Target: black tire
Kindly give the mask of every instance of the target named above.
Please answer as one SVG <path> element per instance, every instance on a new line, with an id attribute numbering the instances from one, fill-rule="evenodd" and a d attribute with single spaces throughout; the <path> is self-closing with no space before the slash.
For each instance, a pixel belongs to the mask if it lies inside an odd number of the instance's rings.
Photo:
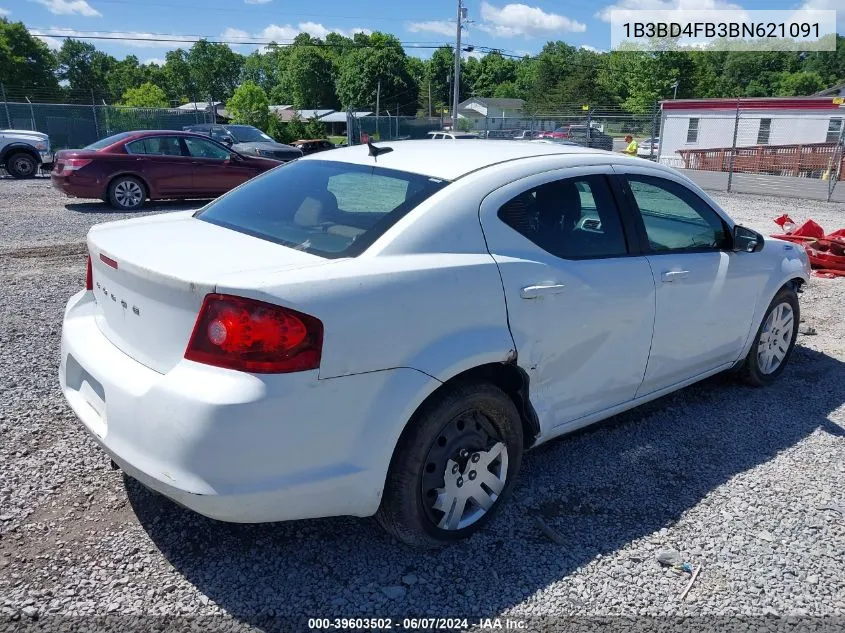
<path id="1" fill-rule="evenodd" d="M 520 466 L 523 449 L 523 436 L 520 416 L 511 398 L 491 383 L 461 383 L 439 394 L 424 404 L 411 421 L 400 439 L 394 452 L 377 518 L 386 531 L 404 543 L 416 547 L 434 547 L 470 536 L 484 526 L 508 498 Z M 490 455 L 501 442 L 505 447 L 506 469 L 501 456 L 498 463 L 499 472 L 506 470 L 504 486 L 487 511 L 464 528 L 443 529 L 436 523 L 438 513 L 443 521 L 447 514 L 434 509 L 433 481 L 445 486 L 439 465 L 433 469 L 436 451 L 450 453 L 455 448 L 461 449 L 465 441 L 466 447 L 458 459 L 464 459 L 462 476 L 471 477 L 472 462 L 481 454 Z M 467 512 L 474 506 L 480 510 L 473 500 L 473 506 L 467 505 Z M 487 447 L 479 447 L 486 437 Z"/>
<path id="2" fill-rule="evenodd" d="M 797 293 L 791 286 L 786 286 L 777 293 L 764 315 L 748 354 L 744 361 L 739 373 L 744 382 L 752 386 L 759 387 L 768 385 L 776 381 L 783 372 L 793 351 L 797 339 L 800 317 L 800 308 Z M 791 310 L 791 326 L 787 325 L 784 329 L 777 329 L 773 332 L 766 329 L 770 317 L 781 305 L 787 305 Z M 765 351 L 761 360 L 761 339 L 764 335 L 768 335 L 764 346 L 773 342 L 775 353 L 779 363 L 775 369 L 769 371 L 764 367 Z M 787 345 L 784 341 L 784 336 L 791 336 Z M 778 342 L 785 343 L 780 348 Z M 785 350 L 778 354 L 779 349 Z"/>
<path id="3" fill-rule="evenodd" d="M 27 152 L 14 152 L 6 158 L 6 170 L 13 178 L 20 179 L 34 178 L 38 171 L 39 161 Z"/>
<path id="4" fill-rule="evenodd" d="M 122 211 L 137 211 L 143 206 L 148 194 L 144 183 L 137 178 L 130 176 L 119 176 L 110 183 L 108 190 L 108 200 L 111 206 Z M 141 192 L 136 195 L 129 195 L 135 192 Z"/>

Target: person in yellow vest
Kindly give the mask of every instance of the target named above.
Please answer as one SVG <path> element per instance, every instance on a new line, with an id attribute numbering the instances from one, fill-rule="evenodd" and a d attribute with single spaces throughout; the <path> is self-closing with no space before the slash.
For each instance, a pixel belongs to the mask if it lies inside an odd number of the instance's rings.
<path id="1" fill-rule="evenodd" d="M 625 154 L 632 156 L 636 156 L 638 149 L 638 144 L 632 135 L 626 135 L 624 140 L 628 144 L 624 151 Z"/>

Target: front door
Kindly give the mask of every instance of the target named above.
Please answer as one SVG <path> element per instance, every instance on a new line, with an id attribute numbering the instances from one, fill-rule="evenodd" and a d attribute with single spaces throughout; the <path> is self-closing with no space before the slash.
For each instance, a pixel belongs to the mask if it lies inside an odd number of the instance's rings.
<path id="1" fill-rule="evenodd" d="M 638 395 L 644 395 L 697 376 L 737 360 L 746 340 L 760 292 L 770 271 L 763 269 L 764 261 L 752 253 L 731 251 L 731 228 L 725 219 L 701 197 L 679 180 L 673 180 L 654 170 L 616 167 L 617 171 L 625 173 L 626 192 L 645 243 L 657 293 L 654 338 L 645 378 Z"/>
<path id="2" fill-rule="evenodd" d="M 193 171 L 193 194 L 213 196 L 219 195 L 236 187 L 249 179 L 255 174 L 255 170 L 238 161 L 231 158 L 232 152 L 223 145 L 204 138 L 192 137 L 184 137 L 184 141 L 191 160 Z"/>
<path id="3" fill-rule="evenodd" d="M 502 187 L 486 197 L 481 206 L 481 221 L 488 247 L 501 272 L 510 323 L 520 365 L 530 376 L 530 396 L 545 431 L 633 399 L 645 373 L 654 319 L 654 284 L 647 260 L 628 248 L 628 238 L 611 185 L 612 169 L 608 166 L 549 171 Z"/>

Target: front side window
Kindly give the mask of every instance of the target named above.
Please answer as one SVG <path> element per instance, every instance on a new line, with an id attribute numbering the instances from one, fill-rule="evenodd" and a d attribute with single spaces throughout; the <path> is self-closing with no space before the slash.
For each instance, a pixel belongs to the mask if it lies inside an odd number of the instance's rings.
<path id="1" fill-rule="evenodd" d="M 652 252 L 657 253 L 705 250 L 718 250 L 726 247 L 729 240 L 728 227 L 719 215 L 705 202 L 693 192 L 682 185 L 662 178 L 648 176 L 628 175 L 628 184 L 641 216 Z"/>
<path id="2" fill-rule="evenodd" d="M 201 220 L 324 257 L 352 257 L 361 253 L 399 219 L 426 199 L 447 185 L 447 181 L 407 172 L 341 162 L 308 160 L 292 162 L 261 175 L 209 204 L 194 216 Z"/>
<path id="3" fill-rule="evenodd" d="M 224 160 L 230 157 L 230 151 L 226 148 L 202 138 L 189 137 L 185 137 L 185 143 L 191 156 L 194 157 Z"/>
<path id="4" fill-rule="evenodd" d="M 699 118 L 690 118 L 688 124 L 687 139 L 686 143 L 695 143 L 698 141 L 699 125 Z"/>
<path id="5" fill-rule="evenodd" d="M 520 194 L 502 206 L 497 214 L 500 220 L 544 250 L 560 258 L 571 259 L 620 257 L 627 254 L 627 246 L 619 214 L 606 178 L 602 175 L 592 175 L 550 182 Z"/>

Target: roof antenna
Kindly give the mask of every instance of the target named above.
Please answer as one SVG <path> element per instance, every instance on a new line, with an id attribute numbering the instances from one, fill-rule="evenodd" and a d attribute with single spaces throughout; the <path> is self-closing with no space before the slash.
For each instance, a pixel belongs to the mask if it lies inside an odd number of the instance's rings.
<path id="1" fill-rule="evenodd" d="M 369 156 L 376 158 L 381 154 L 385 154 L 393 151 L 393 147 L 377 147 L 368 139 L 367 143 L 369 150 Z"/>

